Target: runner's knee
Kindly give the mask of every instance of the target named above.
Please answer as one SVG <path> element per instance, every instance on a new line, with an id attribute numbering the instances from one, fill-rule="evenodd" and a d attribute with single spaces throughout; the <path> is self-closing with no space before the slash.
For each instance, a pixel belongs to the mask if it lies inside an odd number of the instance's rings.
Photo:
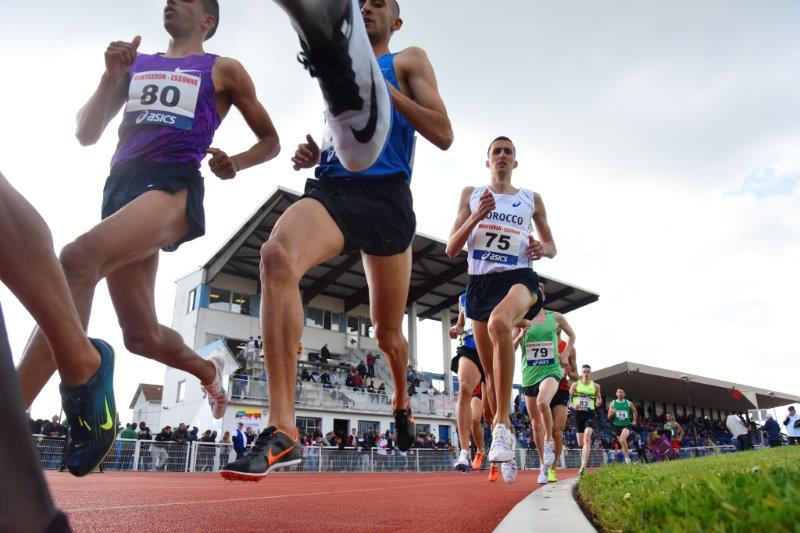
<path id="1" fill-rule="evenodd" d="M 511 320 L 503 314 L 494 315 L 494 313 L 490 318 L 488 324 L 488 329 L 490 336 L 493 340 L 506 336 L 510 336 L 512 332 Z"/>
<path id="2" fill-rule="evenodd" d="M 260 253 L 261 259 L 261 280 L 263 285 L 267 287 L 279 284 L 296 284 L 303 273 L 297 273 L 296 266 L 285 245 L 276 240 L 269 240 L 262 245 Z"/>
<path id="3" fill-rule="evenodd" d="M 130 352 L 134 354 L 150 358 L 154 358 L 155 355 L 159 353 L 161 344 L 159 336 L 157 332 L 143 329 L 138 329 L 134 331 L 123 331 L 123 338 L 125 347 Z"/>
<path id="4" fill-rule="evenodd" d="M 99 267 L 93 245 L 83 238 L 78 239 L 66 245 L 62 250 L 60 256 L 60 260 L 67 279 L 71 285 L 93 285 L 99 280 Z"/>
<path id="5" fill-rule="evenodd" d="M 406 341 L 400 329 L 386 327 L 379 324 L 375 324 L 375 334 L 380 350 L 386 353 L 389 357 L 393 357 L 402 353 L 406 345 Z"/>

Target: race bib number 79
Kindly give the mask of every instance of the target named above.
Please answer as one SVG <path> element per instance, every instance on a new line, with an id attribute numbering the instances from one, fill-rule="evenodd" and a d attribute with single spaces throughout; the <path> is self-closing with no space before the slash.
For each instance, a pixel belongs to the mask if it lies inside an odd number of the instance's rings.
<path id="1" fill-rule="evenodd" d="M 511 265 L 517 265 L 521 241 L 521 230 L 512 227 L 485 221 L 478 224 L 473 249 L 473 259 Z"/>
<path id="2" fill-rule="evenodd" d="M 525 344 L 527 362 L 528 366 L 541 366 L 554 364 L 555 360 L 555 355 L 552 342 L 547 341 L 543 342 L 529 342 Z"/>
<path id="3" fill-rule="evenodd" d="M 201 82 L 199 71 L 182 71 L 176 68 L 176 71 L 151 71 L 135 73 L 132 77 L 129 87 L 129 94 L 125 114 L 125 122 L 130 125 L 150 125 L 170 127 L 188 131 L 192 129 Z"/>

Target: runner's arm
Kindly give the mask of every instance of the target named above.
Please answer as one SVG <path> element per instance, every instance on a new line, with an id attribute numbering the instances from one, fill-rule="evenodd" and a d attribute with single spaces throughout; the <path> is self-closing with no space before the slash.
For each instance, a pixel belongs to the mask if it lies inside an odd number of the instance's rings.
<path id="1" fill-rule="evenodd" d="M 568 408 L 574 409 L 574 396 L 577 386 L 577 382 L 578 381 L 574 382 L 570 385 L 569 395 Z"/>
<path id="2" fill-rule="evenodd" d="M 629 400 L 628 401 L 629 405 L 631 409 L 632 415 L 632 424 L 635 425 L 638 418 L 638 411 L 635 406 L 634 403 Z"/>
<path id="3" fill-rule="evenodd" d="M 677 438 L 677 440 L 682 440 L 685 434 L 685 431 L 681 424 L 679 424 L 676 420 L 675 424 L 677 427 L 679 431 Z"/>
<path id="4" fill-rule="evenodd" d="M 481 197 L 480 203 L 476 212 L 472 213 L 470 207 L 470 199 L 475 187 L 468 186 L 463 189 L 459 203 L 458 213 L 450 234 L 445 251 L 447 256 L 451 258 L 456 257 L 466 244 L 470 234 L 474 228 L 487 214 L 493 210 L 495 205 L 494 198 L 488 190 Z"/>
<path id="5" fill-rule="evenodd" d="M 465 316 L 462 308 L 459 305 L 459 313 L 457 321 L 455 325 L 450 328 L 449 335 L 451 339 L 455 339 L 459 334 L 463 333 L 464 329 L 465 321 Z"/>
<path id="6" fill-rule="evenodd" d="M 576 337 L 573 329 L 562 313 L 554 312 L 553 316 L 559 328 L 566 334 L 568 338 L 566 346 L 562 354 L 562 361 L 569 363 L 569 355 L 574 347 Z"/>
<path id="7" fill-rule="evenodd" d="M 278 135 L 269 115 L 266 110 L 257 98 L 255 86 L 249 74 L 239 62 L 230 58 L 222 57 L 217 60 L 216 66 L 219 70 L 224 86 L 228 93 L 232 104 L 241 112 L 244 119 L 259 141 L 246 151 L 230 157 L 234 168 L 237 172 L 265 162 L 277 156 L 280 151 L 280 144 Z"/>
<path id="8" fill-rule="evenodd" d="M 538 193 L 534 193 L 534 208 L 533 220 L 539 239 L 538 241 L 534 240 L 528 247 L 526 251 L 533 260 L 537 260 L 543 257 L 553 258 L 557 253 L 557 251 L 553 236 L 547 220 L 546 210 L 542 198 Z"/>
<path id="9" fill-rule="evenodd" d="M 573 347 L 569 354 L 569 364 L 572 372 L 569 374 L 569 378 L 576 382 L 581 378 L 577 372 L 576 349 Z"/>
<path id="10" fill-rule="evenodd" d="M 595 382 L 596 400 L 596 407 L 598 407 L 602 405 L 603 401 L 600 384 L 596 383 Z"/>
<path id="11" fill-rule="evenodd" d="M 454 136 L 451 123 L 447 113 L 445 105 L 439 93 L 438 86 L 434 70 L 424 50 L 417 47 L 410 47 L 398 54 L 395 58 L 397 70 L 405 79 L 411 91 L 412 99 L 406 96 L 391 84 L 388 85 L 393 105 L 423 137 L 442 150 L 447 150 L 452 144 Z"/>
<path id="12" fill-rule="evenodd" d="M 609 404 L 607 412 L 607 419 L 610 420 L 614 417 L 615 410 L 613 408 L 613 403 L 611 404 Z"/>
<path id="13" fill-rule="evenodd" d="M 76 138 L 83 147 L 95 144 L 100 138 L 107 125 L 122 107 L 127 96 L 129 81 L 128 71 L 137 56 L 137 50 L 142 38 L 137 35 L 130 43 L 119 41 L 110 43 L 105 53 L 105 61 L 106 69 L 97 88 L 86 104 L 78 111 L 77 118 Z"/>

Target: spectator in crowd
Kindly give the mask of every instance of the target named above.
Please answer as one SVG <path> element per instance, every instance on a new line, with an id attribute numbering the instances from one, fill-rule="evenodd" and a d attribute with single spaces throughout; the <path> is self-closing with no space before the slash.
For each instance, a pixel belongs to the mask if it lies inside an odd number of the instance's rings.
<path id="1" fill-rule="evenodd" d="M 323 370 L 322 374 L 320 376 L 320 382 L 323 386 L 323 388 L 330 388 L 331 386 L 331 382 L 330 375 L 327 370 Z"/>
<path id="2" fill-rule="evenodd" d="M 197 446 L 197 467 L 198 471 L 210 471 L 213 467 L 213 460 L 215 453 L 215 447 L 210 445 L 211 444 L 215 442 L 216 434 L 213 434 L 211 430 L 206 430 L 200 437 L 198 440 L 199 443 L 207 443 L 208 445 Z"/>
<path id="3" fill-rule="evenodd" d="M 363 380 L 362 375 L 358 372 L 356 370 L 352 376 L 352 381 L 354 386 L 354 390 L 362 389 L 363 391 Z"/>
<path id="4" fill-rule="evenodd" d="M 311 378 L 312 382 L 317 383 L 321 382 L 320 381 L 320 376 L 319 372 L 315 369 L 316 370 L 313 370 L 311 374 Z"/>
<path id="5" fill-rule="evenodd" d="M 788 409 L 788 414 L 783 423 L 787 431 L 788 441 L 790 445 L 796 445 L 800 444 L 800 414 L 797 413 L 794 406 L 790 406 Z"/>
<path id="6" fill-rule="evenodd" d="M 336 390 L 340 389 L 338 372 L 334 371 L 333 370 L 330 374 L 330 385 L 332 389 Z"/>
<path id="7" fill-rule="evenodd" d="M 329 344 L 325 343 L 320 350 L 320 358 L 322 363 L 327 364 L 329 359 L 331 358 L 331 354 L 328 348 L 328 345 Z"/>
<path id="8" fill-rule="evenodd" d="M 310 382 L 312 378 L 311 377 L 311 376 L 306 368 L 303 368 L 303 369 L 301 373 L 301 377 L 302 381 L 306 382 Z"/>
<path id="9" fill-rule="evenodd" d="M 198 440 L 198 436 L 199 430 L 197 427 L 192 427 L 192 428 L 188 433 L 188 439 L 187 439 L 189 443 L 195 442 Z"/>
<path id="10" fill-rule="evenodd" d="M 763 426 L 763 429 L 767 436 L 767 442 L 770 447 L 778 447 L 783 445 L 781 432 L 779 424 L 774 419 L 772 413 L 767 413 L 767 419 Z"/>
<path id="11" fill-rule="evenodd" d="M 753 444 L 749 432 L 748 426 L 743 420 L 741 415 L 732 411 L 726 419 L 726 425 L 732 436 L 734 444 L 738 450 L 743 451 L 753 449 Z"/>
<path id="12" fill-rule="evenodd" d="M 125 429 L 119 434 L 119 438 L 126 439 L 137 440 L 138 436 L 136 429 L 136 425 L 132 423 L 126 425 Z"/>
<path id="13" fill-rule="evenodd" d="M 137 440 L 153 440 L 150 428 L 146 426 L 145 422 L 141 421 L 139 424 L 139 428 L 137 436 Z"/>
<path id="14" fill-rule="evenodd" d="M 374 381 L 372 380 L 371 379 L 367 387 L 367 392 L 372 394 L 376 393 L 376 389 L 374 385 Z"/>
<path id="15" fill-rule="evenodd" d="M 380 394 L 386 394 L 386 388 L 385 383 L 381 382 L 381 383 L 377 389 L 377 392 Z"/>
<path id="16" fill-rule="evenodd" d="M 378 357 L 380 357 L 380 354 L 376 355 L 369 351 L 366 358 L 367 370 L 367 376 L 371 378 L 375 378 L 374 369 L 374 365 Z"/>
<path id="17" fill-rule="evenodd" d="M 248 426 L 245 431 L 246 442 L 245 444 L 247 448 L 251 447 L 256 437 L 256 434 L 251 426 Z"/>
<path id="18" fill-rule="evenodd" d="M 34 420 L 30 417 L 30 412 L 28 412 L 30 426 L 32 434 L 37 435 L 42 434 L 42 428 L 45 422 L 45 421 L 40 419 Z"/>
<path id="19" fill-rule="evenodd" d="M 256 358 L 256 342 L 253 336 L 250 336 L 245 346 L 245 358 L 248 363 L 254 361 Z"/>
<path id="20" fill-rule="evenodd" d="M 415 395 L 416 393 L 416 389 L 414 384 L 413 381 L 409 381 L 408 384 L 407 392 L 410 397 Z"/>
<path id="21" fill-rule="evenodd" d="M 186 425 L 184 423 L 180 423 L 177 429 L 174 430 L 172 436 L 172 441 L 181 444 L 187 443 L 189 439 L 189 436 Z"/>
<path id="22" fill-rule="evenodd" d="M 368 373 L 367 368 L 363 361 L 359 361 L 359 363 L 357 367 L 357 371 L 359 375 L 363 378 L 363 377 L 367 377 Z"/>
<path id="23" fill-rule="evenodd" d="M 42 430 L 42 434 L 49 437 L 58 438 L 64 438 L 66 435 L 66 429 L 60 422 L 59 415 L 54 415 L 50 421 L 44 424 Z"/>
<path id="24" fill-rule="evenodd" d="M 173 432 L 171 426 L 165 426 L 154 438 L 155 442 L 151 444 L 149 449 L 152 462 L 151 466 L 153 471 L 162 469 L 166 470 L 169 457 L 165 444 L 172 440 L 172 434 Z"/>
<path id="25" fill-rule="evenodd" d="M 231 439 L 231 435 L 229 431 L 225 431 L 220 441 L 221 444 L 232 444 Z"/>
<path id="26" fill-rule="evenodd" d="M 261 355 L 261 351 L 263 348 L 263 343 L 261 335 L 259 335 L 255 341 L 256 355 L 257 359 Z"/>
<path id="27" fill-rule="evenodd" d="M 359 441 L 359 437 L 357 429 L 353 428 L 350 435 L 346 438 L 346 446 L 350 448 L 357 448 Z"/>
<path id="28" fill-rule="evenodd" d="M 232 396 L 235 398 L 244 398 L 247 386 L 247 382 L 249 377 L 245 368 L 241 367 L 234 371 L 233 376 L 233 387 Z"/>
<path id="29" fill-rule="evenodd" d="M 236 454 L 237 460 L 244 456 L 244 452 L 246 447 L 247 441 L 246 435 L 243 428 L 243 423 L 239 421 L 232 437 L 233 448 Z"/>

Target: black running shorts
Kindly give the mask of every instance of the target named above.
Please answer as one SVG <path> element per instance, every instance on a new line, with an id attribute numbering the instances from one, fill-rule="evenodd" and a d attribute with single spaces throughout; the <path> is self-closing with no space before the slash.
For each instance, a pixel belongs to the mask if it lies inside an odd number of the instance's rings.
<path id="1" fill-rule="evenodd" d="M 356 179 L 334 178 L 321 179 L 313 178 L 307 180 L 303 197 L 317 200 L 324 206 L 339 228 L 345 239 L 344 253 L 351 253 L 359 250 L 368 255 L 383 256 L 391 256 L 405 252 L 412 242 L 416 228 L 416 220 L 413 208 L 413 200 L 409 185 L 403 178 L 394 176 L 375 179 L 360 178 Z"/>
<path id="2" fill-rule="evenodd" d="M 623 430 L 626 429 L 630 430 L 631 426 L 630 425 L 626 426 L 618 426 L 614 425 L 614 430 L 617 437 L 620 437 Z"/>
<path id="3" fill-rule="evenodd" d="M 595 409 L 590 411 L 575 411 L 576 433 L 584 433 L 587 427 L 592 429 L 596 429 L 596 413 Z"/>
<path id="4" fill-rule="evenodd" d="M 470 275 L 466 289 L 467 300 L 466 311 L 468 317 L 475 321 L 488 322 L 490 316 L 495 307 L 504 299 L 512 287 L 519 284 L 524 285 L 538 299 L 525 316 L 529 321 L 542 309 L 542 299 L 538 285 L 539 280 L 536 272 L 529 268 L 520 268 L 502 272 L 479 275 Z"/>
<path id="5" fill-rule="evenodd" d="M 463 357 L 473 362 L 478 368 L 481 377 L 480 382 L 485 384 L 485 373 L 479 358 L 477 350 L 462 345 L 457 348 L 456 355 L 451 361 L 451 371 L 456 374 L 458 374 L 459 363 L 461 358 Z"/>
<path id="6" fill-rule="evenodd" d="M 551 409 L 559 405 L 568 406 L 570 395 L 569 391 L 558 390 L 554 396 L 550 404 Z"/>
<path id="7" fill-rule="evenodd" d="M 190 228 L 186 235 L 171 245 L 164 247 L 164 251 L 175 251 L 182 244 L 197 238 L 205 234 L 205 218 L 203 202 L 204 196 L 204 182 L 199 170 L 191 165 L 180 163 L 164 164 L 138 160 L 129 160 L 116 165 L 112 168 L 104 186 L 101 219 L 106 219 L 140 196 L 150 191 L 159 190 L 175 194 L 187 188 L 186 214 L 190 221 Z"/>

